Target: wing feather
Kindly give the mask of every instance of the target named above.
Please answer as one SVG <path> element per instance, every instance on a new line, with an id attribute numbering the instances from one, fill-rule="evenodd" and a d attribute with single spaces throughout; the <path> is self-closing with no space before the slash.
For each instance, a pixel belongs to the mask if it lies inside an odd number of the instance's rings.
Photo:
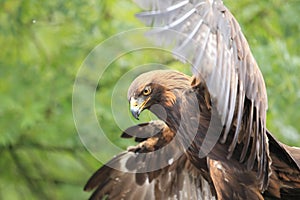
<path id="1" fill-rule="evenodd" d="M 239 133 L 241 127 L 241 123 L 243 111 L 244 103 L 244 97 L 245 96 L 241 95 L 239 96 L 238 105 L 239 108 L 238 109 L 237 124 L 235 132 L 234 137 L 230 145 L 228 150 L 229 152 L 228 157 L 230 158 L 232 155 L 235 148 L 237 144 Z M 240 85 L 239 90 L 239 92 L 242 92 L 242 89 Z"/>
<path id="2" fill-rule="evenodd" d="M 248 153 L 248 149 L 250 142 L 251 134 L 245 134 L 244 140 L 244 144 L 241 155 L 240 160 L 240 162 L 243 162 L 245 159 L 247 151 Z M 251 120 L 245 120 L 248 121 L 246 128 L 246 132 L 248 130 L 252 131 L 253 121 Z M 253 117 L 253 104 L 251 101 L 250 105 L 250 109 L 249 113 L 250 111 L 249 118 L 252 119 Z M 248 119 L 248 117 L 245 118 Z"/>
<path id="3" fill-rule="evenodd" d="M 84 189 L 86 192 L 95 189 L 90 198 L 91 200 L 112 199 L 147 199 L 151 200 L 160 199 L 168 199 L 172 200 L 185 199 L 204 199 L 206 200 L 215 199 L 215 194 L 214 189 L 207 181 L 202 174 L 189 160 L 186 155 L 182 153 L 180 149 L 176 143 L 168 143 L 171 142 L 162 136 L 169 134 L 167 126 L 161 121 L 153 121 L 128 128 L 122 135 L 126 138 L 138 136 L 140 132 L 145 138 L 146 132 L 150 137 L 140 143 L 135 147 L 130 148 L 126 151 L 118 155 L 111 160 L 94 173 L 87 183 Z M 144 148 L 148 139 L 153 139 L 153 137 L 159 137 L 160 144 L 167 143 L 170 147 L 165 150 L 151 156 L 147 156 L 147 152 L 152 152 L 163 146 L 157 147 L 157 143 L 152 145 L 156 148 Z M 141 169 L 163 162 L 168 162 L 169 164 L 162 168 L 157 170 L 138 173 Z M 178 154 L 182 155 L 172 162 L 168 161 Z M 139 153 L 144 153 L 145 157 L 137 157 Z"/>

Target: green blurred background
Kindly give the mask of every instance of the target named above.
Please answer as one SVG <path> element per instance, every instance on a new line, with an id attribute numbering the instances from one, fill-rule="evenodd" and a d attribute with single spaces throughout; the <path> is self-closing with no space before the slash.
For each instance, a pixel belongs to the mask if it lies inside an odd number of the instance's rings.
<path id="1" fill-rule="evenodd" d="M 116 0 L 82 0 L 66 1 L 54 0 L 50 1 L 30 0 L 0 0 L 0 9 L 0 137 L 0 199 L 86 199 L 90 194 L 83 192 L 83 187 L 88 178 L 101 164 L 84 148 L 77 134 L 72 115 L 72 95 L 73 85 L 77 71 L 89 52 L 102 41 L 113 35 L 126 30 L 143 26 L 133 15 L 140 10 L 132 1 Z M 290 145 L 300 146 L 300 79 L 300 0 L 262 0 L 258 1 L 246 0 L 241 1 L 225 0 L 226 4 L 238 20 L 249 42 L 254 55 L 257 60 L 265 78 L 269 98 L 268 127 L 281 141 Z M 100 96 L 105 99 L 106 103 L 95 106 L 98 119 L 109 138 L 120 147 L 125 148 L 129 144 L 119 139 L 120 129 L 115 125 L 110 106 L 111 91 L 114 84 L 121 76 L 135 65 L 160 60 L 164 63 L 169 61 L 165 57 L 153 59 L 153 53 L 134 56 L 129 55 L 121 61 L 113 63 L 113 70 L 108 70 L 97 91 L 96 100 Z M 170 65 L 180 69 L 180 64 L 173 61 Z"/>

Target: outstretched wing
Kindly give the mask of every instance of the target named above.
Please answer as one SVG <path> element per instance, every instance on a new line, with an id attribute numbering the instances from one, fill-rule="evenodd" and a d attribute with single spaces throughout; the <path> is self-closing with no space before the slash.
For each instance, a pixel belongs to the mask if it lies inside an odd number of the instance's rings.
<path id="1" fill-rule="evenodd" d="M 198 169 L 193 166 L 175 143 L 169 143 L 174 136 L 163 122 L 159 121 L 156 121 L 131 127 L 124 132 L 122 136 L 128 138 L 142 135 L 143 138 L 136 138 L 136 140 L 141 141 L 136 147 L 131 147 L 126 151 L 118 155 L 94 173 L 85 186 L 85 191 L 89 191 L 95 189 L 90 199 L 94 200 L 107 199 L 180 199 L 215 199 L 215 195 L 214 190 Z M 165 167 L 153 171 L 137 173 L 144 166 L 164 163 L 167 162 Z M 149 153 L 157 150 L 166 145 L 169 147 L 167 151 L 161 151 L 153 156 L 147 156 L 147 152 Z M 146 153 L 144 159 L 140 159 L 137 155 L 142 153 Z M 177 160 L 172 160 L 176 154 L 181 154 Z M 155 136 L 146 138 L 146 134 Z"/>
<path id="2" fill-rule="evenodd" d="M 253 165 L 258 172 L 258 176 L 263 180 L 262 190 L 266 185 L 266 181 L 264 176 L 269 173 L 268 146 L 266 134 L 266 121 L 267 99 L 265 84 L 261 73 L 238 23 L 231 13 L 223 4 L 222 0 L 135 0 L 140 7 L 147 11 L 137 14 L 137 17 L 149 26 L 158 27 L 149 33 L 162 45 L 168 45 L 173 47 L 177 57 L 186 58 L 191 62 L 193 75 L 200 81 L 204 79 L 210 94 L 212 103 L 216 108 L 224 130 L 220 143 L 225 143 L 233 126 L 235 130 L 228 148 L 228 159 L 232 156 L 233 152 L 236 148 L 237 144 L 242 144 L 243 148 L 240 154 L 240 162 L 246 161 L 248 169 L 253 169 Z"/>

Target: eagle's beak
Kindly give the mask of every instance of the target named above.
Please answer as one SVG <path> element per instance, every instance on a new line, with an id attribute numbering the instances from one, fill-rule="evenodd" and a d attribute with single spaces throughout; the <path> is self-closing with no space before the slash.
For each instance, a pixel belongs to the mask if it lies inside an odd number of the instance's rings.
<path id="1" fill-rule="evenodd" d="M 139 98 L 135 99 L 136 98 L 131 97 L 130 102 L 130 110 L 134 118 L 138 119 L 139 116 L 142 111 L 144 110 L 145 106 L 149 100 L 151 98 L 147 98 L 145 101 L 143 98 Z"/>

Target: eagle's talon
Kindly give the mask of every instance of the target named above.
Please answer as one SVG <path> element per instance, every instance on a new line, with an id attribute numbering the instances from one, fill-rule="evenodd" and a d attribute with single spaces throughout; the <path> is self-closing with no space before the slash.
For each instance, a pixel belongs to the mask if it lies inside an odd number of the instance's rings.
<path id="1" fill-rule="evenodd" d="M 136 152 L 140 150 L 140 149 L 139 145 L 135 146 L 129 146 L 127 147 L 127 151 L 136 153 Z"/>

